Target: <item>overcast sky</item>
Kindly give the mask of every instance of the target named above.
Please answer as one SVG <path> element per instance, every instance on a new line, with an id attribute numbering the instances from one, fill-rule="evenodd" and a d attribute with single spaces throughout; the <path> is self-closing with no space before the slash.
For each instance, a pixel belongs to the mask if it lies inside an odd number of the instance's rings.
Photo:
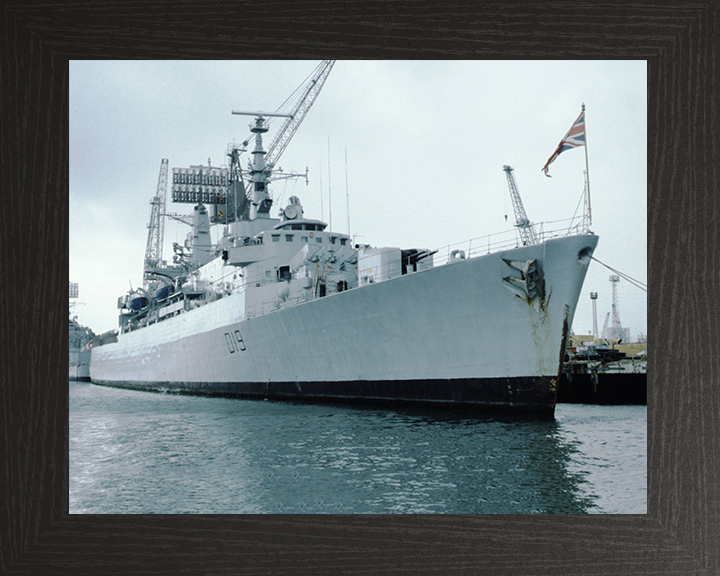
<path id="1" fill-rule="evenodd" d="M 303 181 L 277 181 L 271 189 L 274 199 L 273 218 L 293 193 L 301 198 L 306 217 L 330 220 L 328 190 L 332 192 L 332 228 L 347 234 L 347 199 L 349 195 L 350 234 L 365 244 L 406 248 L 438 248 L 511 229 L 514 217 L 503 165 L 512 165 L 528 218 L 535 223 L 570 219 L 575 213 L 583 191 L 584 149 L 566 151 L 550 166 L 550 179 L 541 170 L 585 104 L 593 231 L 601 237 L 594 257 L 645 284 L 647 280 L 647 78 L 645 61 L 337 61 L 316 102 L 277 164 L 287 171 L 309 172 L 309 186 Z M 73 61 L 70 65 L 70 281 L 79 283 L 78 317 L 98 334 L 117 327 L 117 298 L 141 283 L 151 206 L 162 158 L 169 158 L 169 169 L 201 164 L 224 165 L 227 144 L 247 139 L 251 117 L 230 115 L 232 110 L 275 111 L 315 69 L 317 61 Z M 592 261 L 572 326 L 576 335 L 592 332 L 591 291 L 598 292 L 598 329 L 602 327 L 613 298 L 608 269 Z M 647 334 L 647 294 L 623 280 L 618 286 L 620 319 L 633 335 Z M 171 260 L 173 242 L 183 243 L 189 228 L 179 223 L 166 223 L 164 258 Z M 169 190 L 167 211 L 191 214 L 192 204 L 171 204 Z M 268 146 L 282 120 L 276 120 L 265 138 Z"/>

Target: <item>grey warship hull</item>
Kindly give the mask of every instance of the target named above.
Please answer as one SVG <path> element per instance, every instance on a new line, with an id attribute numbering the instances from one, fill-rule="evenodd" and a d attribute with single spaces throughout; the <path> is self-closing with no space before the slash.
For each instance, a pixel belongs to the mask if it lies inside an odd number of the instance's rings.
<path id="1" fill-rule="evenodd" d="M 293 305 L 252 317 L 243 291 L 178 316 L 117 337 L 117 341 L 95 349 L 90 373 L 94 383 L 147 390 L 244 397 L 300 400 L 428 403 L 477 409 L 510 410 L 553 413 L 565 342 L 597 236 L 579 235 L 451 263 Z M 532 261 L 540 272 L 541 291 L 532 298 L 519 286 L 524 276 L 511 264 Z"/>
<path id="2" fill-rule="evenodd" d="M 96 340 L 89 369 L 93 383 L 137 389 L 296 400 L 427 403 L 483 409 L 553 413 L 566 341 L 588 265 L 598 240 L 584 224 L 565 228 L 555 236 L 540 226 L 537 233 L 523 211 L 510 166 L 505 166 L 517 219 L 510 244 L 493 244 L 494 253 L 483 253 L 448 249 L 447 259 L 436 263 L 437 250 L 355 244 L 350 235 L 332 231 L 324 221 L 306 218 L 299 197 L 291 196 L 276 218 L 270 216 L 274 201 L 269 188 L 273 181 L 303 176 L 274 169 L 280 156 L 320 91 L 334 63 L 325 60 L 306 83 L 293 107 L 272 112 L 231 111 L 235 115 L 252 116 L 251 138 L 227 148 L 228 165 L 172 168 L 172 201 L 193 204 L 192 227 L 184 246 L 174 243 L 173 265 L 162 261 L 161 238 L 168 165 L 164 158 L 151 214 L 142 287 L 119 298 L 119 330 Z M 270 129 L 270 118 L 285 118 L 271 145 L 265 146 L 262 138 Z M 255 143 L 245 167 L 240 159 L 252 139 Z M 211 223 L 223 228 L 216 242 L 210 237 Z"/>

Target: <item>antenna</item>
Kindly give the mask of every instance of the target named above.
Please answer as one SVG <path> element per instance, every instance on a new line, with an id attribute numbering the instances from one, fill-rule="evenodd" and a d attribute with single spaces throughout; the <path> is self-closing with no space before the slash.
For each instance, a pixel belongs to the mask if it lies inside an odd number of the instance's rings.
<path id="1" fill-rule="evenodd" d="M 323 199 L 322 178 L 322 169 L 321 160 L 320 162 L 319 178 L 320 182 L 320 193 L 321 215 L 321 220 L 324 220 L 323 205 Z"/>
<path id="2" fill-rule="evenodd" d="M 330 138 L 328 134 L 328 183 L 329 205 L 329 228 L 332 232 L 332 211 L 331 190 L 331 183 L 330 160 Z"/>
<path id="3" fill-rule="evenodd" d="M 347 147 L 345 147 L 345 168 L 346 190 L 347 214 L 347 233 L 350 237 L 350 229 L 349 196 L 348 181 L 347 158 Z"/>

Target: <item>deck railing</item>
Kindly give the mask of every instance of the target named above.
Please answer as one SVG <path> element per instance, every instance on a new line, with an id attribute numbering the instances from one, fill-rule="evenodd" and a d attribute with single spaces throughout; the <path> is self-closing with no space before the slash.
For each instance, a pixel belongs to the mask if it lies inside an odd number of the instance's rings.
<path id="1" fill-rule="evenodd" d="M 464 253 L 464 258 L 471 258 L 516 248 L 522 246 L 523 242 L 517 229 L 514 229 L 475 238 L 439 248 L 434 256 L 434 265 L 437 266 L 446 264 L 453 260 L 452 253 L 459 250 Z M 575 218 L 534 224 L 535 235 L 539 243 L 553 238 L 586 234 L 590 232 L 586 220 L 579 221 Z"/>
<path id="2" fill-rule="evenodd" d="M 433 267 L 443 266 L 458 259 L 452 255 L 461 253 L 464 259 L 472 258 L 516 248 L 524 245 L 517 229 L 511 229 L 499 233 L 491 234 L 452 244 L 437 249 L 433 255 Z M 586 234 L 590 232 L 587 220 L 575 218 L 534 224 L 534 230 L 538 243 L 554 238 Z M 317 297 L 314 287 L 311 292 L 298 297 L 288 297 L 282 300 L 276 297 L 263 301 L 252 303 L 247 305 L 246 313 L 248 318 L 252 318 L 285 308 L 292 307 Z M 269 283 L 276 283 L 275 279 L 269 279 L 262 275 L 254 278 L 246 278 L 241 289 L 251 285 L 259 286 Z M 375 278 L 386 278 L 385 271 L 375 266 L 372 271 Z M 331 282 L 327 286 L 327 296 L 335 292 Z M 198 301 L 199 305 L 207 304 L 209 301 Z M 133 327 L 128 327 L 123 331 L 131 331 Z"/>

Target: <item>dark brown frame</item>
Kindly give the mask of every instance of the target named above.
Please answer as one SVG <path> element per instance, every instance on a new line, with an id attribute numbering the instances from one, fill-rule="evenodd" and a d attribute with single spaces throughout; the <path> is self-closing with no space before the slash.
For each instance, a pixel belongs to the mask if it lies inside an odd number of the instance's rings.
<path id="1" fill-rule="evenodd" d="M 181 0 L 114 1 L 40 3 L 6 0 L 0 6 L 0 186 L 3 201 L 0 210 L 0 451 L 0 574 L 364 574 L 395 573 L 573 575 L 720 574 L 720 418 L 718 290 L 720 283 L 718 230 L 720 33 L 718 0 L 607 2 L 430 2 L 426 0 L 305 2 L 212 0 L 194 5 Z M 68 60 L 100 58 L 284 58 L 645 59 L 648 63 L 648 193 L 651 351 L 648 398 L 648 515 L 568 516 L 68 516 L 68 390 L 65 379 L 68 265 Z M 633 146 L 618 133 L 618 146 Z"/>

